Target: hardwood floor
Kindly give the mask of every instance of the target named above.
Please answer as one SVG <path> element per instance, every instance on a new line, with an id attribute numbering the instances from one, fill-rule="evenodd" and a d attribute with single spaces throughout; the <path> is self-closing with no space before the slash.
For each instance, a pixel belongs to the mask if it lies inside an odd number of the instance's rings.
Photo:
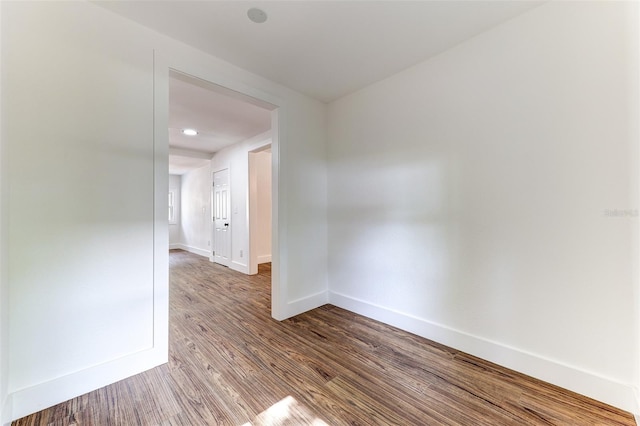
<path id="1" fill-rule="evenodd" d="M 270 318 L 270 268 L 262 265 L 257 276 L 249 277 L 211 263 L 204 258 L 183 251 L 171 251 L 170 334 L 170 363 L 13 422 L 15 426 L 38 425 L 64 426 L 89 425 L 327 425 L 635 425 L 633 417 L 628 413 L 344 310 L 328 305 L 282 322 Z"/>

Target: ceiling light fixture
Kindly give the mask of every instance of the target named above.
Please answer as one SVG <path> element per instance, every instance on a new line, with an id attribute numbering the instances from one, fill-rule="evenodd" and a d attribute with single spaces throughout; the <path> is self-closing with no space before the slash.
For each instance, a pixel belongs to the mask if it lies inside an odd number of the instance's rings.
<path id="1" fill-rule="evenodd" d="M 184 135 L 191 136 L 195 136 L 198 134 L 197 130 L 193 129 L 192 129 L 186 128 L 188 129 L 183 129 L 182 132 Z"/>
<path id="2" fill-rule="evenodd" d="M 262 10 L 258 8 L 250 8 L 247 13 L 247 15 L 252 22 L 257 23 L 264 23 L 267 19 L 267 13 Z"/>

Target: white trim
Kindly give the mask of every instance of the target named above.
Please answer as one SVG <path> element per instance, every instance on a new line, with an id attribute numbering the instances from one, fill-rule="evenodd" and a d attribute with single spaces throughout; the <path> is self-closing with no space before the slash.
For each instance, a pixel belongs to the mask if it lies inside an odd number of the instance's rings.
<path id="1" fill-rule="evenodd" d="M 178 225 L 178 217 L 177 210 L 178 210 L 176 202 L 177 198 L 176 195 L 179 190 L 176 188 L 169 188 L 168 193 L 168 207 L 172 208 L 171 215 L 168 219 L 169 219 L 168 224 L 171 225 Z M 169 201 L 170 198 L 170 203 Z"/>
<path id="2" fill-rule="evenodd" d="M 247 248 L 248 270 L 249 275 L 258 274 L 257 249 L 257 239 L 255 235 L 258 219 L 256 210 L 257 202 L 257 177 L 255 171 L 255 164 L 252 150 L 247 150 L 247 190 L 246 194 L 247 232 Z"/>
<path id="3" fill-rule="evenodd" d="M 216 168 L 211 167 L 211 176 L 213 181 L 213 179 L 215 174 L 222 171 L 227 170 L 229 170 L 229 176 L 231 173 L 231 169 L 230 164 L 226 163 L 225 165 L 220 167 Z"/>
<path id="4" fill-rule="evenodd" d="M 210 262 L 215 263 L 215 218 L 214 220 L 215 212 L 215 189 L 214 176 L 216 172 L 213 168 L 214 162 L 212 157 L 210 164 L 210 175 L 209 179 L 210 201 L 210 214 L 208 218 L 210 226 L 210 245 L 211 249 L 208 256 Z"/>
<path id="5" fill-rule="evenodd" d="M 636 407 L 633 411 L 636 425 L 640 426 L 640 380 L 640 354 L 638 350 L 640 339 L 640 300 L 637 295 L 640 290 L 640 252 L 638 243 L 640 240 L 640 227 L 634 220 L 634 227 L 635 235 L 633 241 L 631 254 L 634 260 L 632 263 L 632 275 L 635 286 L 634 292 L 635 308 L 635 342 L 636 365 L 635 382 L 636 386 L 635 391 L 635 399 Z M 640 68 L 637 63 L 639 42 L 640 38 L 640 7 L 635 3 L 635 15 L 632 19 L 632 23 L 627 27 L 633 29 L 632 57 L 636 58 L 636 63 L 634 67 L 635 74 L 633 79 L 628 81 L 633 81 L 634 91 L 633 95 L 634 103 L 631 108 L 636 111 L 636 115 L 639 107 L 638 100 L 640 97 L 640 86 L 638 82 L 640 78 Z M 633 130 L 632 139 L 637 142 L 632 145 L 633 148 L 631 152 L 634 155 L 629 155 L 629 162 L 630 170 L 634 170 L 632 176 L 631 187 L 636 187 L 635 199 L 640 198 L 640 187 L 638 184 L 638 166 L 640 163 L 640 151 L 638 150 L 639 132 L 639 126 L 636 118 L 632 127 Z"/>
<path id="6" fill-rule="evenodd" d="M 251 137 L 242 142 L 247 144 L 246 147 L 248 153 L 251 152 L 256 153 L 265 150 L 269 148 L 271 144 L 271 128 L 269 130 Z"/>
<path id="7" fill-rule="evenodd" d="M 153 263 L 153 348 L 146 362 L 140 362 L 139 356 L 133 354 L 130 365 L 126 363 L 121 371 L 130 371 L 134 374 L 142 372 L 163 363 L 168 362 L 169 342 L 169 254 L 167 248 L 169 244 L 169 230 L 167 210 L 167 196 L 169 189 L 168 158 L 169 140 L 167 131 L 169 95 L 168 90 L 169 84 L 168 73 L 164 72 L 167 66 L 166 58 L 156 50 L 153 50 L 153 120 L 154 184 Z M 117 369 L 111 373 L 116 376 L 122 372 Z"/>
<path id="8" fill-rule="evenodd" d="M 269 131 L 257 136 L 256 139 L 259 138 L 260 142 L 254 144 L 248 148 L 247 153 L 247 199 L 246 201 L 248 245 L 247 255 L 248 261 L 248 274 L 253 275 L 258 273 L 258 265 L 262 263 L 271 262 L 271 255 L 269 255 L 269 260 L 261 261 L 256 253 L 257 249 L 257 239 L 255 235 L 258 219 L 255 207 L 257 205 L 256 178 L 254 174 L 255 170 L 252 166 L 252 155 L 272 147 L 271 129 Z M 274 222 L 272 218 L 271 226 L 273 230 Z M 274 185 L 272 181 L 271 188 L 272 193 Z M 271 168 L 273 168 L 273 158 L 272 160 Z"/>
<path id="9" fill-rule="evenodd" d="M 272 256 L 270 254 L 268 255 L 262 255 L 257 257 L 257 264 L 269 263 L 271 260 Z"/>
<path id="10" fill-rule="evenodd" d="M 336 306 L 382 322 L 492 362 L 609 404 L 630 412 L 638 412 L 634 386 L 569 365 L 493 341 L 420 318 L 339 293 L 330 291 L 328 299 L 330 303 Z"/>
<path id="11" fill-rule="evenodd" d="M 211 254 L 212 253 L 208 250 L 195 247 L 186 245 L 181 243 L 176 243 L 178 244 L 173 244 L 169 245 L 170 249 L 178 249 L 190 252 L 191 253 L 201 256 L 209 258 Z"/>
<path id="12" fill-rule="evenodd" d="M 13 392 L 13 420 L 17 419 L 103 387 L 167 362 L 169 354 L 162 348 L 156 348 L 136 353 L 99 365 L 72 373 L 35 386 Z"/>
<path id="13" fill-rule="evenodd" d="M 286 303 L 288 295 L 288 279 L 287 272 L 288 268 L 287 225 L 287 217 L 286 213 L 287 199 L 286 179 L 279 179 L 282 174 L 281 167 L 286 164 L 286 109 L 283 102 L 272 102 L 280 107 L 272 111 L 271 117 L 272 175 L 272 269 L 271 280 L 272 284 L 271 311 L 272 317 L 277 320 L 283 320 L 289 317 L 285 312 L 287 308 Z"/>
<path id="14" fill-rule="evenodd" d="M 229 268 L 235 271 L 240 272 L 244 274 L 249 274 L 249 270 L 248 265 L 235 261 L 231 260 L 229 264 Z"/>
<path id="15" fill-rule="evenodd" d="M 282 173 L 281 166 L 286 164 L 287 129 L 286 124 L 287 116 L 286 112 L 287 108 L 286 102 L 280 97 L 245 83 L 233 73 L 228 73 L 217 71 L 203 61 L 190 60 L 184 56 L 167 58 L 166 67 L 161 70 L 166 74 L 171 70 L 215 84 L 229 90 L 266 109 L 271 109 L 272 163 L 272 225 L 272 282 L 271 313 L 272 317 L 278 320 L 286 319 L 288 291 L 287 278 L 287 252 L 286 179 L 278 179 Z M 160 72 L 159 66 L 156 72 Z"/>
<path id="16" fill-rule="evenodd" d="M 322 291 L 287 303 L 284 313 L 286 315 L 286 319 L 314 309 L 329 303 L 328 292 L 326 291 Z"/>

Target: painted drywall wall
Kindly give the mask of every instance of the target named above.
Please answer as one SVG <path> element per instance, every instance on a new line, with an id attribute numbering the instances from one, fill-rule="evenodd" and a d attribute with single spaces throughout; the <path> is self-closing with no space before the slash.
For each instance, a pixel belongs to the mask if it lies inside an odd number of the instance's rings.
<path id="1" fill-rule="evenodd" d="M 11 401 L 9 395 L 9 290 L 7 250 L 7 245 L 8 241 L 7 234 L 8 229 L 7 204 L 7 187 L 6 172 L 8 164 L 2 136 L 0 136 L 0 231 L 0 425 L 9 425 L 12 419 L 12 412 Z"/>
<path id="2" fill-rule="evenodd" d="M 248 193 L 249 183 L 248 179 L 249 167 L 249 152 L 267 144 L 271 143 L 271 132 L 269 131 L 225 148 L 214 154 L 211 168 L 213 172 L 229 168 L 230 184 L 231 224 L 231 254 L 229 268 L 248 274 L 249 270 L 249 261 L 248 254 L 249 246 L 248 223 Z"/>
<path id="3" fill-rule="evenodd" d="M 4 121 L 0 119 L 0 425 L 10 425 L 12 417 L 8 388 L 9 374 L 9 352 L 8 348 L 9 338 L 9 290 L 7 250 L 8 214 L 8 182 L 7 178 L 8 162 L 5 139 L 5 129 Z M 0 83 L 0 88 L 4 87 L 7 82 L 3 77 Z M 2 51 L 3 39 L 0 31 L 0 51 Z M 2 55 L 0 55 L 0 71 L 3 65 Z M 0 117 L 2 117 L 2 102 L 0 102 Z M 2 21 L 2 8 L 0 8 L 0 24 Z"/>
<path id="4" fill-rule="evenodd" d="M 211 179 L 210 166 L 208 165 L 182 175 L 181 188 L 180 248 L 204 256 L 209 257 L 211 252 L 212 242 L 211 237 L 212 233 L 211 212 Z"/>
<path id="5" fill-rule="evenodd" d="M 280 176 L 278 210 L 289 226 L 281 227 L 279 238 L 282 288 L 280 317 L 290 316 L 321 303 L 319 295 L 326 294 L 326 213 L 325 105 L 156 33 L 87 2 L 2 2 L 2 82 L 12 82 L 2 88 L 2 122 L 11 124 L 2 134 L 11 154 L 9 200 L 10 319 L 9 392 L 13 400 L 13 418 L 21 416 L 152 367 L 166 360 L 166 351 L 159 356 L 146 350 L 152 342 L 166 342 L 167 335 L 155 334 L 167 311 L 168 226 L 166 210 L 168 141 L 158 124 L 165 120 L 168 109 L 168 75 L 158 63 L 161 56 L 175 68 L 192 70 L 194 75 L 211 76 L 230 85 L 277 97 L 283 104 L 282 145 L 277 161 Z M 319 270 L 309 279 L 299 279 L 307 274 L 308 255 Z M 303 242 L 316 242 L 309 250 Z"/>
<path id="6" fill-rule="evenodd" d="M 0 144 L 0 188 L 2 188 L 0 195 L 0 425 L 8 425 L 11 421 L 11 401 L 9 395 L 9 297 L 8 260 L 7 233 L 8 229 L 7 204 L 6 196 L 8 193 L 5 172 L 7 168 L 6 154 L 3 144 Z"/>
<path id="7" fill-rule="evenodd" d="M 9 390 L 13 396 L 15 417 L 74 394 L 70 387 L 58 386 L 57 395 L 35 395 L 32 388 L 90 369 L 95 366 L 154 350 L 154 308 L 154 215 L 153 64 L 153 54 L 113 27 L 114 36 L 105 37 L 91 19 L 74 18 L 60 11 L 90 11 L 85 7 L 49 6 L 34 3 L 2 5 L 2 32 L 12 42 L 3 44 L 3 80 L 11 83 L 3 86 L 3 122 L 7 124 L 5 135 L 11 157 L 9 164 L 9 299 L 10 319 Z M 162 359 L 147 359 L 151 367 Z M 132 371 L 122 368 L 120 377 Z"/>
<path id="8" fill-rule="evenodd" d="M 638 385 L 638 234 L 638 28 L 636 3 L 551 2 L 405 71 L 328 105 L 329 256 L 330 302 L 370 316 L 628 410 L 637 411 L 633 391 Z"/>
<path id="9" fill-rule="evenodd" d="M 267 150 L 251 154 L 253 157 L 252 163 L 254 167 L 254 171 L 256 175 L 256 191 L 257 224 L 256 235 L 257 239 L 256 246 L 258 263 L 266 263 L 271 261 L 271 245 L 272 241 L 271 236 L 272 228 L 271 224 L 272 216 L 271 212 L 272 204 L 272 194 L 271 187 L 272 183 L 271 174 L 271 166 L 272 158 L 271 151 Z"/>
<path id="10" fill-rule="evenodd" d="M 174 223 L 169 222 L 169 248 L 180 248 L 178 244 L 181 244 L 181 234 L 180 230 L 181 218 L 181 189 L 182 179 L 181 175 L 169 175 L 169 191 L 173 192 L 175 197 L 174 202 L 175 210 L 174 214 L 175 219 Z"/>

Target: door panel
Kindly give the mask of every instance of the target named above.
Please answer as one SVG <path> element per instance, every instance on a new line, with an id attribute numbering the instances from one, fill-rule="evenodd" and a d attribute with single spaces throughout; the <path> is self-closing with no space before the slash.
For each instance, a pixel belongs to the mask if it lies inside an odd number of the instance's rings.
<path id="1" fill-rule="evenodd" d="M 228 168 L 214 173 L 214 183 L 213 187 L 214 195 L 214 261 L 225 266 L 229 266 L 230 257 L 231 229 L 229 210 L 230 193 L 229 186 L 229 173 Z"/>

